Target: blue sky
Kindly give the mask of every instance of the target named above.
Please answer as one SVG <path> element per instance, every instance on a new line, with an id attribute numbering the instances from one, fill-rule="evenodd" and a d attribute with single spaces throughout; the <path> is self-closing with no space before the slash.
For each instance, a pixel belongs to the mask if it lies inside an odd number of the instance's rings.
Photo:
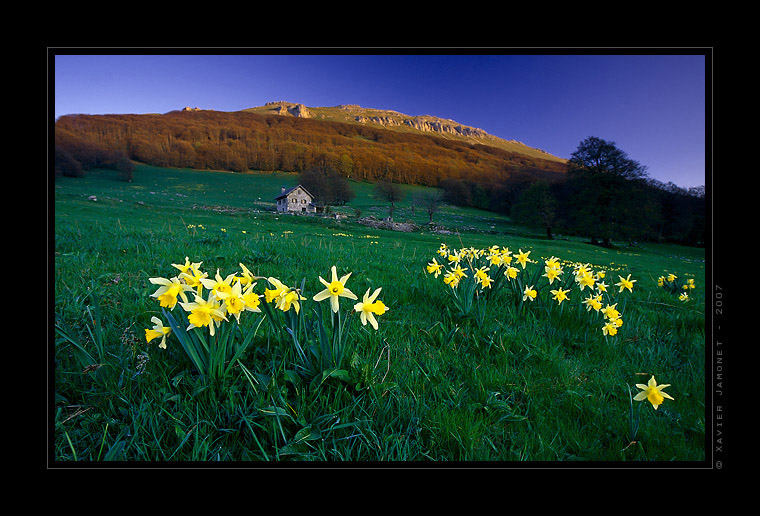
<path id="1" fill-rule="evenodd" d="M 364 107 L 395 110 L 408 115 L 433 115 L 478 128 L 503 139 L 514 139 L 567 159 L 583 139 L 593 135 L 616 143 L 630 157 L 648 168 L 650 177 L 688 187 L 705 184 L 706 130 L 706 57 L 702 55 L 443 55 L 429 54 L 409 55 L 407 50 L 398 55 L 157 55 L 54 55 L 54 116 L 77 113 L 97 114 L 162 113 L 188 106 L 231 112 L 283 99 L 313 107 L 357 104 Z"/>

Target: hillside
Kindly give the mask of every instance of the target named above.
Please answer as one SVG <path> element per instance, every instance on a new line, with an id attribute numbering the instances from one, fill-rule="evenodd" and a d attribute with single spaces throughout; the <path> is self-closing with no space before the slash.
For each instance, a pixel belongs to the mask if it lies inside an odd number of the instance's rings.
<path id="1" fill-rule="evenodd" d="M 563 160 L 513 142 L 511 151 L 503 139 L 500 146 L 482 144 L 494 138 L 451 122 L 449 126 L 432 117 L 426 127 L 417 116 L 417 128 L 402 115 L 384 115 L 385 125 L 379 122 L 359 122 L 371 112 L 352 107 L 312 108 L 271 104 L 261 113 L 250 110 L 227 112 L 186 108 L 164 114 L 68 115 L 59 118 L 55 126 L 55 147 L 82 162 L 90 160 L 93 153 L 103 152 L 120 155 L 134 161 L 156 166 L 236 171 L 241 172 L 252 170 L 298 172 L 317 166 L 331 166 L 347 177 L 362 181 L 390 180 L 398 183 L 437 186 L 442 181 L 452 179 L 494 184 L 518 177 L 556 179 L 563 178 L 566 166 Z M 423 129 L 438 126 L 439 132 Z M 344 120 L 337 120 L 342 113 Z"/>
<path id="2" fill-rule="evenodd" d="M 566 160 L 552 155 L 543 150 L 528 146 L 516 140 L 506 140 L 489 134 L 481 129 L 464 125 L 452 120 L 428 115 L 412 116 L 390 110 L 385 110 L 363 107 L 356 105 L 340 105 L 332 107 L 307 107 L 302 104 L 282 101 L 268 103 L 263 106 L 246 109 L 242 111 L 261 114 L 272 114 L 336 122 L 351 123 L 378 127 L 404 133 L 421 134 L 431 134 L 439 137 L 461 141 L 468 143 L 485 145 L 532 157 L 565 163 Z"/>

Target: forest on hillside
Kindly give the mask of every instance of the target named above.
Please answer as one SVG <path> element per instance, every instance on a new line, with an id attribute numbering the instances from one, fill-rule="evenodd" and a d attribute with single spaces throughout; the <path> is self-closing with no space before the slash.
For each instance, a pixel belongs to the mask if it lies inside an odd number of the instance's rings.
<path id="1" fill-rule="evenodd" d="M 165 114 L 147 115 L 67 115 L 59 118 L 55 125 L 55 146 L 60 155 L 80 163 L 93 162 L 93 155 L 103 156 L 106 161 L 127 159 L 158 166 L 243 172 L 249 170 L 301 172 L 313 167 L 330 166 L 349 179 L 373 182 L 380 179 L 398 183 L 434 186 L 447 179 L 464 179 L 484 183 L 502 182 L 515 174 L 547 179 L 558 179 L 565 171 L 562 163 L 527 156 L 483 145 L 460 142 L 433 136 L 402 133 L 354 124 L 242 112 L 176 111 Z M 74 176 L 64 164 L 59 172 Z"/>

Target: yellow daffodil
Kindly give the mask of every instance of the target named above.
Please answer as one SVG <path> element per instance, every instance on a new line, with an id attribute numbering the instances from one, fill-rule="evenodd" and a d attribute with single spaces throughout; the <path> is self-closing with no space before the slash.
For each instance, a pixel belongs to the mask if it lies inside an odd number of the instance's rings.
<path id="1" fill-rule="evenodd" d="M 678 277 L 674 274 L 670 273 L 671 274 L 668 274 L 667 278 L 666 278 L 668 282 L 672 282 Z"/>
<path id="2" fill-rule="evenodd" d="M 501 254 L 500 255 L 498 252 L 489 254 L 487 258 L 491 265 L 495 266 L 499 266 L 503 261 Z"/>
<path id="3" fill-rule="evenodd" d="M 687 302 L 689 299 L 689 297 L 687 293 L 685 292 L 679 296 L 679 300 L 683 302 Z"/>
<path id="4" fill-rule="evenodd" d="M 550 266 L 548 264 L 545 268 L 545 272 L 542 276 L 548 279 L 551 285 L 555 279 L 557 279 L 560 274 L 562 274 L 562 269 L 557 266 Z"/>
<path id="5" fill-rule="evenodd" d="M 486 276 L 480 280 L 480 285 L 481 283 L 482 288 L 491 288 L 491 287 L 494 282 L 494 281 L 490 276 Z"/>
<path id="6" fill-rule="evenodd" d="M 587 312 L 593 309 L 598 312 L 601 308 L 601 295 L 591 295 L 583 301 L 583 304 L 586 304 Z"/>
<path id="7" fill-rule="evenodd" d="M 477 268 L 474 272 L 475 276 L 477 282 L 482 282 L 483 280 L 484 279 L 489 277 L 487 273 L 491 269 L 487 267 L 479 267 L 481 268 Z"/>
<path id="8" fill-rule="evenodd" d="M 620 282 L 616 283 L 616 286 L 619 286 L 620 288 L 619 292 L 621 292 L 625 289 L 628 289 L 630 293 L 631 292 L 632 292 L 633 283 L 634 283 L 638 280 L 631 280 L 630 278 L 631 274 L 628 274 L 627 278 L 623 278 L 622 276 L 619 276 Z"/>
<path id="9" fill-rule="evenodd" d="M 446 257 L 448 254 L 448 247 L 443 243 L 442 243 L 437 252 L 441 257 Z"/>
<path id="10" fill-rule="evenodd" d="M 235 282 L 229 292 L 219 291 L 216 293 L 216 297 L 223 301 L 227 313 L 232 314 L 236 319 L 239 322 L 240 313 L 244 311 L 245 307 L 245 301 L 241 289 L 241 282 Z"/>
<path id="11" fill-rule="evenodd" d="M 545 259 L 545 264 L 547 268 L 559 268 L 560 266 L 559 259 L 553 256 L 546 260 Z"/>
<path id="12" fill-rule="evenodd" d="M 615 336 L 617 333 L 617 326 L 611 321 L 610 321 L 606 323 L 605 324 L 602 329 L 604 335 L 607 336 Z"/>
<path id="13" fill-rule="evenodd" d="M 150 283 L 161 286 L 150 296 L 158 299 L 160 306 L 173 310 L 177 303 L 178 297 L 186 302 L 187 298 L 184 292 L 190 288 L 187 285 L 180 282 L 179 277 L 174 277 L 170 279 L 156 277 L 154 278 L 149 278 Z"/>
<path id="14" fill-rule="evenodd" d="M 383 315 L 388 309 L 382 301 L 376 299 L 383 287 L 376 289 L 371 296 L 369 287 L 363 296 L 362 301 L 354 305 L 354 310 L 359 313 L 362 324 L 366 326 L 368 320 L 374 329 L 378 330 L 378 324 L 375 315 Z"/>
<path id="15" fill-rule="evenodd" d="M 170 264 L 176 268 L 182 273 L 189 274 L 193 270 L 198 270 L 202 264 L 202 262 L 192 263 L 189 261 L 189 257 L 185 256 L 185 264 Z"/>
<path id="16" fill-rule="evenodd" d="M 598 282 L 596 285 L 596 287 L 597 291 L 602 292 L 606 292 L 607 290 L 607 285 L 603 282 Z"/>
<path id="17" fill-rule="evenodd" d="M 605 277 L 606 273 L 604 270 L 599 270 L 598 272 L 597 270 L 596 276 L 597 280 L 606 278 Z"/>
<path id="18" fill-rule="evenodd" d="M 189 324 L 187 330 L 197 327 L 209 326 L 210 334 L 215 336 L 215 321 L 227 320 L 221 305 L 213 294 L 210 294 L 208 301 L 196 294 L 194 302 L 184 303 L 180 303 L 183 309 L 189 312 L 188 319 Z"/>
<path id="19" fill-rule="evenodd" d="M 586 287 L 593 289 L 595 280 L 593 275 L 587 272 L 585 274 L 577 275 L 576 280 L 579 285 L 581 292 Z"/>
<path id="20" fill-rule="evenodd" d="M 244 308 L 247 311 L 257 312 L 261 312 L 261 309 L 259 308 L 260 302 L 260 295 L 253 292 L 253 288 L 257 283 L 253 282 L 246 287 L 242 294 L 243 300 L 245 305 Z"/>
<path id="21" fill-rule="evenodd" d="M 685 285 L 685 287 L 688 286 L 688 288 L 693 289 L 695 288 L 695 284 L 694 281 L 696 281 L 692 278 L 691 278 L 687 280 L 687 285 Z"/>
<path id="22" fill-rule="evenodd" d="M 660 276 L 657 281 L 657 285 L 660 287 L 662 287 L 664 284 L 665 278 L 664 276 Z"/>
<path id="23" fill-rule="evenodd" d="M 433 257 L 432 262 L 427 263 L 427 267 L 426 269 L 428 273 L 433 274 L 436 279 L 439 276 L 444 265 L 442 264 L 437 263 L 436 259 L 434 258 Z"/>
<path id="24" fill-rule="evenodd" d="M 455 268 L 451 271 L 460 279 L 468 276 L 464 273 L 469 269 L 467 268 L 462 268 L 458 262 Z"/>
<path id="25" fill-rule="evenodd" d="M 159 343 L 159 347 L 166 350 L 166 337 L 171 333 L 171 328 L 163 326 L 162 321 L 157 317 L 153 316 L 150 321 L 154 323 L 154 327 L 151 329 L 145 329 L 146 342 L 149 342 L 156 338 L 161 338 L 161 342 Z"/>
<path id="26" fill-rule="evenodd" d="M 352 274 L 350 272 L 338 279 L 336 266 L 331 266 L 332 281 L 329 283 L 320 276 L 319 280 L 326 288 L 314 296 L 313 299 L 318 302 L 328 298 L 330 299 L 331 308 L 334 313 L 338 312 L 339 308 L 339 297 L 344 297 L 355 300 L 358 298 L 355 294 L 345 287 L 346 282 Z"/>
<path id="27" fill-rule="evenodd" d="M 240 282 L 243 288 L 247 287 L 250 283 L 256 279 L 247 267 L 242 263 L 238 263 L 243 272 L 241 276 L 234 276 L 233 280 Z"/>
<path id="28" fill-rule="evenodd" d="M 521 265 L 524 270 L 526 266 L 526 265 L 529 260 L 529 256 L 532 251 L 529 251 L 525 253 L 520 249 L 519 248 L 519 253 L 516 257 L 517 262 Z"/>
<path id="29" fill-rule="evenodd" d="M 453 271 L 447 271 L 444 275 L 443 281 L 452 288 L 456 288 L 461 278 Z"/>
<path id="30" fill-rule="evenodd" d="M 301 295 L 296 289 L 287 289 L 282 291 L 278 297 L 275 306 L 286 313 L 292 306 L 295 310 L 298 314 L 300 310 L 300 301 L 307 299 Z"/>
<path id="31" fill-rule="evenodd" d="M 617 303 L 613 304 L 615 305 L 610 305 L 608 304 L 602 311 L 603 315 L 604 313 L 605 318 L 612 319 L 616 319 L 620 317 L 620 313 L 616 310 Z"/>
<path id="32" fill-rule="evenodd" d="M 519 271 L 520 270 L 516 268 L 511 266 L 508 266 L 504 273 L 507 278 L 511 280 L 512 279 L 516 278 Z"/>
<path id="33" fill-rule="evenodd" d="M 561 288 L 558 289 L 549 291 L 553 294 L 553 299 L 559 302 L 557 303 L 560 304 L 565 300 L 570 299 L 567 295 L 568 292 L 570 292 L 570 289 L 564 290 Z"/>
<path id="34" fill-rule="evenodd" d="M 447 260 L 448 258 L 449 263 L 459 263 L 462 257 L 460 253 L 456 251 L 454 251 L 454 253 L 448 255 Z"/>
<path id="35" fill-rule="evenodd" d="M 532 301 L 536 298 L 537 294 L 537 292 L 534 288 L 534 286 L 526 286 L 526 287 L 523 293 L 523 301 L 529 300 Z"/>
<path id="36" fill-rule="evenodd" d="M 196 294 L 200 296 L 202 294 L 203 284 L 201 283 L 201 279 L 207 278 L 208 274 L 207 272 L 202 272 L 196 268 L 192 267 L 188 269 L 188 272 L 184 272 L 180 274 L 180 278 L 184 281 L 186 285 L 192 289 L 196 289 Z"/>
<path id="37" fill-rule="evenodd" d="M 642 401 L 645 399 L 649 401 L 655 410 L 663 403 L 665 398 L 666 398 L 676 401 L 668 394 L 661 390 L 671 385 L 669 384 L 658 385 L 653 375 L 647 385 L 641 384 L 636 384 L 636 388 L 643 389 L 633 399 L 637 401 Z"/>
<path id="38" fill-rule="evenodd" d="M 511 251 L 507 248 L 505 248 L 500 251 L 501 261 L 501 263 L 508 265 L 511 263 L 513 256 L 512 258 Z"/>
<path id="39" fill-rule="evenodd" d="M 288 288 L 276 278 L 270 277 L 266 279 L 271 285 L 275 287 L 274 289 L 265 289 L 264 295 L 267 303 L 271 303 L 280 296 L 280 294 Z"/>
<path id="40" fill-rule="evenodd" d="M 232 288 L 232 282 L 234 277 L 234 273 L 229 275 L 223 279 L 220 274 L 218 269 L 214 278 L 200 278 L 200 281 L 206 289 L 209 289 L 213 295 L 215 295 L 220 292 L 230 292 Z"/>

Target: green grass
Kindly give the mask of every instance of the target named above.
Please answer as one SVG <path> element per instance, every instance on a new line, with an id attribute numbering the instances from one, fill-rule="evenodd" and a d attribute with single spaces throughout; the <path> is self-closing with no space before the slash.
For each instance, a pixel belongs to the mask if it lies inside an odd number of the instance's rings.
<path id="1" fill-rule="evenodd" d="M 574 237 L 548 241 L 498 215 L 446 206 L 434 219 L 448 228 L 472 227 L 476 230 L 449 235 L 384 231 L 355 224 L 354 211 L 385 217 L 388 206 L 372 197 L 371 184 L 355 184 L 356 200 L 338 210 L 350 215 L 344 221 L 274 214 L 272 198 L 298 179 L 292 174 L 235 174 L 138 166 L 132 183 L 121 182 L 109 171 L 91 171 L 85 179 L 56 178 L 54 184 L 54 313 L 69 339 L 57 334 L 50 346 L 56 395 L 50 401 L 54 428 L 51 458 L 56 461 L 423 461 L 702 461 L 705 457 L 704 249 L 645 243 L 635 248 L 601 249 Z M 152 315 L 162 316 L 148 277 L 172 275 L 187 255 L 207 272 L 236 273 L 241 261 L 256 275 L 275 276 L 292 285 L 305 278 L 307 299 L 323 288 L 316 276 L 328 277 L 331 264 L 353 273 L 347 286 L 358 295 L 380 286 L 389 311 L 380 317 L 380 331 L 360 327 L 353 340 L 352 381 L 331 378 L 317 387 L 292 372 L 294 357 L 267 329 L 261 330 L 237 367 L 218 385 L 202 381 L 176 344 L 163 351 L 143 337 Z M 629 273 L 638 281 L 626 300 L 625 323 L 616 337 L 608 341 L 569 306 L 559 318 L 535 311 L 533 316 L 511 317 L 504 308 L 510 301 L 504 291 L 489 305 L 482 328 L 449 313 L 443 284 L 423 271 L 442 241 L 452 247 L 497 245 L 532 251 L 531 259 L 553 256 L 608 268 L 608 284 Z M 629 388 L 654 374 L 672 396 L 656 411 L 644 401 L 636 445 L 628 446 Z M 666 271 L 697 280 L 692 302 L 683 305 L 655 284 Z M 427 222 L 426 214 L 411 214 L 408 195 L 394 214 L 394 219 Z M 100 367 L 84 373 L 76 342 Z"/>

